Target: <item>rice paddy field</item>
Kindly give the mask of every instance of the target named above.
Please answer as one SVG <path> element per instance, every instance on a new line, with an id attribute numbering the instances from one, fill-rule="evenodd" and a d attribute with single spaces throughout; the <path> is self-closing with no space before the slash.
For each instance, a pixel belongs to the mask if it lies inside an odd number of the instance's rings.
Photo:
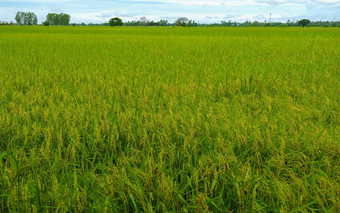
<path id="1" fill-rule="evenodd" d="M 38 27 L 0 27 L 0 212 L 292 212 L 340 212 L 340 28 L 230 28 L 116 27 Z"/>

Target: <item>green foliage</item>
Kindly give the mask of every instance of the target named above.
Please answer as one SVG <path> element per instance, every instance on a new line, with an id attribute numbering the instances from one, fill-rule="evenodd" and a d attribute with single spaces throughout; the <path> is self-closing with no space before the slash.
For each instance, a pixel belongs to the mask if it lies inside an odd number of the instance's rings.
<path id="1" fill-rule="evenodd" d="M 70 16 L 70 15 L 63 13 L 58 14 L 54 13 L 48 13 L 48 15 L 46 17 L 46 21 L 44 22 L 43 23 L 44 26 L 57 25 L 61 26 L 65 26 L 69 25 L 71 17 Z"/>
<path id="2" fill-rule="evenodd" d="M 185 17 L 180 17 L 182 18 L 179 18 L 175 21 L 174 26 L 186 26 L 188 21 L 189 20 Z"/>
<path id="3" fill-rule="evenodd" d="M 193 27 L 198 26 L 198 22 L 197 24 L 194 20 L 189 20 L 186 25 L 186 26 L 191 27 Z"/>
<path id="4" fill-rule="evenodd" d="M 153 20 L 149 21 L 144 17 L 140 17 L 142 18 L 138 21 L 129 21 L 124 23 L 125 26 L 168 26 L 172 24 L 169 24 L 168 20 L 164 20 L 154 21 Z"/>
<path id="5" fill-rule="evenodd" d="M 149 25 L 149 20 L 145 17 L 141 17 L 140 20 L 141 25 L 144 26 L 144 27 Z"/>
<path id="6" fill-rule="evenodd" d="M 49 26 L 50 25 L 48 21 L 44 21 L 43 23 L 42 21 L 42 25 L 45 26 Z"/>
<path id="7" fill-rule="evenodd" d="M 299 20 L 298 23 L 300 25 L 304 27 L 311 23 L 311 21 L 307 19 L 301 19 L 303 20 Z"/>
<path id="8" fill-rule="evenodd" d="M 116 17 L 115 18 L 111 18 L 109 21 L 109 26 L 122 26 L 123 24 L 122 20 L 120 18 Z"/>
<path id="9" fill-rule="evenodd" d="M 255 21 L 251 24 L 253 24 L 253 26 L 257 27 L 261 24 L 257 21 Z"/>
<path id="10" fill-rule="evenodd" d="M 167 26 L 168 24 L 168 20 L 162 20 L 158 21 L 159 25 L 157 26 Z"/>
<path id="11" fill-rule="evenodd" d="M 106 27 L 0 27 L 0 212 L 137 212 L 252 212 L 340 212 L 340 145 L 339 52 L 339 28 L 206 28 L 158 27 L 150 28 L 126 27 L 122 28 Z"/>
<path id="12" fill-rule="evenodd" d="M 37 25 L 38 19 L 37 21 L 37 17 L 34 13 L 30 12 L 21 12 L 23 11 L 19 12 L 19 10 L 16 15 L 15 19 L 18 25 Z"/>
<path id="13" fill-rule="evenodd" d="M 0 21 L 0 26 L 7 25 L 13 25 L 13 22 L 6 22 Z"/>

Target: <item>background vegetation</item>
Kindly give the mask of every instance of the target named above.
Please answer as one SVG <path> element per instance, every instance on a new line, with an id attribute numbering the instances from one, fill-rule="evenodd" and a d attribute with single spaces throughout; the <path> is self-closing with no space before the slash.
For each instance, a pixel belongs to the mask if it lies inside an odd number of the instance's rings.
<path id="1" fill-rule="evenodd" d="M 339 131 L 340 29 L 335 28 L 151 28 L 59 27 L 0 27 L 0 209 L 5 212 L 136 212 L 204 212 L 340 212 L 340 135 Z"/>
<path id="2" fill-rule="evenodd" d="M 46 15 L 46 20 L 47 21 L 43 22 L 44 27 L 45 26 L 55 25 L 60 26 L 65 26 L 69 25 L 70 19 L 71 19 L 70 15 L 63 13 L 58 14 L 54 13 L 48 13 L 47 17 Z"/>
<path id="3" fill-rule="evenodd" d="M 238 22 L 230 20 L 228 21 L 222 21 L 219 23 L 198 23 L 194 20 L 190 20 L 185 17 L 181 17 L 177 19 L 174 23 L 171 23 L 167 20 L 162 20 L 156 21 L 147 19 L 146 17 L 142 17 L 138 20 L 123 22 L 121 18 L 117 17 L 112 18 L 105 23 L 87 23 L 89 24 L 81 23 L 70 23 L 71 17 L 69 14 L 63 13 L 58 14 L 54 13 L 48 13 L 45 21 L 41 23 L 44 26 L 48 26 L 52 25 L 57 26 L 69 26 L 67 25 L 76 26 L 145 26 L 171 26 L 194 27 L 298 27 L 302 26 L 303 27 L 307 26 L 312 27 L 340 27 L 340 21 L 311 21 L 307 19 L 303 19 L 294 21 L 289 20 L 286 22 L 273 22 L 270 20 L 269 22 L 265 21 L 261 22 L 256 20 L 252 22 L 248 20 L 244 22 Z M 38 23 L 37 17 L 34 13 L 30 12 L 22 12 L 18 11 L 15 19 L 17 25 L 37 25 Z M 0 25 L 16 25 L 12 22 L 6 22 L 0 21 Z"/>
<path id="4" fill-rule="evenodd" d="M 23 11 L 19 12 L 19 10 L 16 15 L 15 19 L 18 25 L 37 25 L 37 21 L 38 21 L 37 17 L 34 13 L 30 12 L 21 12 Z"/>
<path id="5" fill-rule="evenodd" d="M 190 20 L 185 17 L 178 18 L 174 23 L 171 23 L 166 20 L 153 21 L 148 20 L 142 16 L 140 20 L 132 21 L 128 21 L 123 23 L 124 26 L 174 26 L 197 27 L 299 27 L 303 26 L 312 27 L 340 27 L 340 21 L 311 21 L 307 19 L 298 20 L 294 21 L 289 20 L 286 22 L 271 22 L 263 21 L 265 22 L 255 21 L 247 21 L 243 22 L 231 21 L 232 20 L 226 21 L 222 21 L 219 23 L 198 23 L 194 20 Z M 77 25 L 102 26 L 108 26 L 108 23 L 96 24 L 91 23 L 87 24 L 83 23 Z"/>

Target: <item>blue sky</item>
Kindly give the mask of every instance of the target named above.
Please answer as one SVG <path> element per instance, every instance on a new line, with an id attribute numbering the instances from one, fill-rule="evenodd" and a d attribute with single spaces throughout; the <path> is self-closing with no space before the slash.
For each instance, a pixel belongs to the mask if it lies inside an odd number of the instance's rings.
<path id="1" fill-rule="evenodd" d="M 46 14 L 50 12 L 54 12 L 58 13 L 62 12 L 70 14 L 72 23 L 101 23 L 106 22 L 112 17 L 119 16 L 125 21 L 138 20 L 143 16 L 150 20 L 166 19 L 172 22 L 179 17 L 186 17 L 201 23 L 209 23 L 232 20 L 233 21 L 244 21 L 248 20 L 269 21 L 269 14 L 272 13 L 272 20 L 277 21 L 298 20 L 296 19 L 307 18 L 313 20 L 327 20 L 340 21 L 340 0 L 208 0 L 127 0 L 98 0 L 94 1 L 86 0 L 81 1 L 69 0 L 0 0 L 0 21 L 13 21 L 17 11 L 30 11 L 35 13 L 38 17 L 39 24 L 45 20 Z"/>

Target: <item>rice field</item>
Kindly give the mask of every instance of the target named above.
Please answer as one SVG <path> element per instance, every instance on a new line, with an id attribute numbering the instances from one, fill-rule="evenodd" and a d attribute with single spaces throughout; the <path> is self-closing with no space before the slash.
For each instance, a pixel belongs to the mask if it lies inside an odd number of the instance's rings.
<path id="1" fill-rule="evenodd" d="M 245 28 L 103 27 L 37 27 L 0 27 L 0 212 L 264 212 L 340 212 L 340 28 Z"/>

